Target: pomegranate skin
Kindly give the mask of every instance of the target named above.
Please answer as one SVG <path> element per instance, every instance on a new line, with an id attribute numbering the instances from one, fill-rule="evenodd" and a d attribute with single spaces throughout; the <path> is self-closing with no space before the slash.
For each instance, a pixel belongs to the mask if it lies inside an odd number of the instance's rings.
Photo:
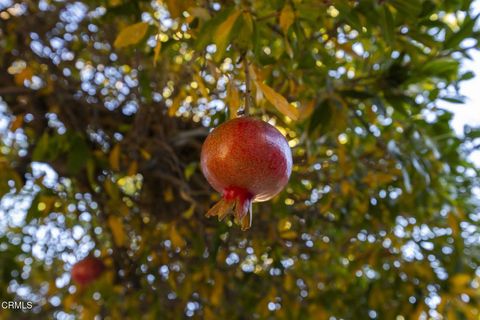
<path id="1" fill-rule="evenodd" d="M 75 264 L 72 269 L 71 274 L 73 281 L 81 285 L 86 285 L 96 280 L 103 272 L 105 268 L 104 263 L 100 259 L 93 257 L 88 257 L 80 261 Z"/>
<path id="2" fill-rule="evenodd" d="M 286 139 L 275 127 L 263 121 L 248 117 L 242 117 L 225 122 L 210 133 L 202 146 L 201 163 L 203 174 L 212 187 L 224 196 L 230 196 L 224 191 L 233 190 L 243 190 L 242 193 L 249 195 L 250 199 L 257 202 L 269 200 L 281 191 L 287 183 L 292 169 L 292 157 L 290 148 Z"/>

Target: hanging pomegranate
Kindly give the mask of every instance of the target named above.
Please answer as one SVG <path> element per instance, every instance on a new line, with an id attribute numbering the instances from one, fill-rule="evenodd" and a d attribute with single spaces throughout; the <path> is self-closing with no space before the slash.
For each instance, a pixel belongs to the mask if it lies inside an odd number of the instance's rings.
<path id="1" fill-rule="evenodd" d="M 76 263 L 73 267 L 71 273 L 72 279 L 77 283 L 81 285 L 86 285 L 96 280 L 103 272 L 105 268 L 104 263 L 99 259 L 95 257 L 90 256 Z"/>
<path id="2" fill-rule="evenodd" d="M 203 144 L 201 154 L 201 165 L 203 173 L 207 180 L 214 189 L 222 194 L 222 199 L 207 212 L 207 216 L 218 216 L 220 221 L 233 211 L 236 222 L 241 225 L 242 230 L 248 229 L 252 222 L 252 202 L 267 201 L 279 193 L 287 183 L 292 169 L 292 157 L 290 148 L 286 139 L 275 127 L 263 121 L 249 117 L 242 117 L 225 122 L 211 132 Z"/>

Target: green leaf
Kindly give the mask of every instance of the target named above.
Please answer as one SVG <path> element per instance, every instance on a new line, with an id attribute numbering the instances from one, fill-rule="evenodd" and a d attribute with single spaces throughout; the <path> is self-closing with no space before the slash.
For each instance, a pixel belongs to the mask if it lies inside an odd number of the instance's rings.
<path id="1" fill-rule="evenodd" d="M 472 36 L 473 30 L 479 15 L 472 19 L 468 15 L 462 25 L 458 31 L 447 36 L 447 37 L 443 45 L 444 49 L 454 49 L 458 47 L 463 40 Z"/>
<path id="2" fill-rule="evenodd" d="M 231 14 L 234 9 L 230 8 L 225 10 L 224 10 L 212 17 L 212 19 L 208 20 L 201 25 L 200 29 L 197 34 L 194 46 L 196 50 L 202 51 L 208 45 L 214 42 L 213 36 L 218 26 Z"/>
<path id="3" fill-rule="evenodd" d="M 459 65 L 458 61 L 451 58 L 441 58 L 427 62 L 420 70 L 423 74 L 430 76 L 434 76 L 438 77 L 449 78 L 453 75 L 456 75 Z"/>
<path id="4" fill-rule="evenodd" d="M 335 4 L 335 7 L 339 10 L 340 14 L 340 18 L 341 16 L 345 21 L 348 24 L 353 28 L 360 32 L 364 32 L 363 31 L 364 24 L 361 22 L 360 17 L 361 17 L 360 13 L 350 6 L 347 1 L 343 0 Z"/>
<path id="5" fill-rule="evenodd" d="M 451 103 L 460 104 L 464 104 L 465 102 L 465 97 L 459 96 L 455 96 L 457 97 L 441 97 L 440 99 L 444 100 Z"/>
<path id="6" fill-rule="evenodd" d="M 371 93 L 366 91 L 362 91 L 354 89 L 350 89 L 346 90 L 342 90 L 340 91 L 340 95 L 343 97 L 347 96 L 348 97 L 354 98 L 362 100 L 369 99 L 375 97 L 375 95 Z"/>
<path id="7" fill-rule="evenodd" d="M 239 49 L 251 49 L 253 46 L 252 39 L 254 31 L 254 22 L 250 13 L 244 12 L 239 18 L 237 23 L 236 23 L 232 32 L 239 35 L 235 37 L 235 43 Z"/>
<path id="8" fill-rule="evenodd" d="M 416 18 L 422 10 L 422 6 L 420 5 L 419 5 L 418 1 L 406 0 L 394 0 L 392 1 L 391 2 L 392 6 L 396 8 L 402 16 L 411 18 L 412 19 Z"/>
<path id="9" fill-rule="evenodd" d="M 44 133 L 37 142 L 32 154 L 32 160 L 35 161 L 44 161 L 48 159 L 51 152 L 51 150 L 49 147 L 49 135 L 46 133 Z"/>
<path id="10" fill-rule="evenodd" d="M 475 73 L 471 71 L 468 71 L 461 75 L 459 80 L 470 80 L 474 78 L 475 77 Z"/>
<path id="11" fill-rule="evenodd" d="M 38 209 L 38 205 L 40 201 L 41 194 L 39 193 L 37 193 L 34 198 L 33 198 L 30 206 L 28 209 L 25 220 L 26 220 L 27 223 L 31 222 L 33 219 L 37 219 L 41 217 L 41 213 Z"/>
<path id="12" fill-rule="evenodd" d="M 389 7 L 387 4 L 385 4 L 381 6 L 380 11 L 380 19 L 382 27 L 382 31 L 384 35 L 386 42 L 391 46 L 392 46 L 395 40 L 395 28 L 394 19 Z"/>
<path id="13" fill-rule="evenodd" d="M 190 180 L 190 179 L 195 172 L 198 166 L 198 162 L 192 162 L 186 166 L 184 170 L 184 174 L 185 178 L 187 181 Z"/>
<path id="14" fill-rule="evenodd" d="M 310 135 L 318 129 L 322 130 L 329 125 L 333 115 L 332 106 L 329 99 L 324 99 L 318 104 L 312 114 L 310 121 L 308 125 L 308 134 Z"/>
<path id="15" fill-rule="evenodd" d="M 76 175 L 86 164 L 89 154 L 89 149 L 85 142 L 81 137 L 77 135 L 72 141 L 70 145 L 70 150 L 67 156 L 67 166 L 68 170 L 72 175 Z"/>

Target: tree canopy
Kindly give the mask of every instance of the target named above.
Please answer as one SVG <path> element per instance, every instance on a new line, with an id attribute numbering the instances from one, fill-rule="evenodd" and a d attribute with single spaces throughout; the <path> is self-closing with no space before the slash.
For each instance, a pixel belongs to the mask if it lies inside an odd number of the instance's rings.
<path id="1" fill-rule="evenodd" d="M 467 157 L 478 145 L 480 129 L 467 126 L 460 137 L 451 128 L 452 113 L 442 108 L 442 102 L 463 103 L 458 84 L 475 76 L 472 71 L 463 69 L 461 63 L 477 45 L 480 34 L 470 0 L 279 0 L 263 1 L 81 0 L 0 0 L 0 301 L 33 301 L 32 310 L 0 310 L 0 317 L 15 319 L 25 316 L 41 318 L 176 319 L 187 317 L 222 319 L 478 319 L 480 292 L 478 169 Z M 271 201 L 254 204 L 253 226 L 243 233 L 231 220 L 221 222 L 203 216 L 220 195 L 209 186 L 199 168 L 200 148 L 210 129 L 242 113 L 247 103 L 250 115 L 275 125 L 288 140 L 293 154 L 293 172 L 286 189 Z M 88 255 L 100 258 L 107 268 L 100 279 L 87 287 L 71 282 L 71 266 Z"/>

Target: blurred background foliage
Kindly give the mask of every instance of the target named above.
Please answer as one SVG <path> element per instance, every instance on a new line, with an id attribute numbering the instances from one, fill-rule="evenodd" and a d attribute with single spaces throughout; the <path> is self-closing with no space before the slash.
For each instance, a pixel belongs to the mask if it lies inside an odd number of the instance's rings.
<path id="1" fill-rule="evenodd" d="M 264 1 L 82 0 L 0 0 L 0 300 L 34 301 L 34 308 L 28 313 L 0 309 L 0 318 L 115 319 L 177 319 L 185 317 L 224 319 L 479 319 L 479 171 L 467 156 L 479 146 L 480 128 L 465 127 L 464 136 L 457 137 L 449 124 L 453 114 L 437 106 L 441 100 L 462 104 L 464 98 L 458 92 L 458 84 L 475 76 L 460 68 L 480 37 L 470 0 L 278 0 Z M 199 151 L 208 131 L 242 110 L 248 77 L 252 93 L 252 115 L 274 124 L 287 137 L 294 154 L 294 169 L 288 187 L 272 201 L 254 205 L 253 227 L 245 233 L 231 223 L 203 217 L 217 197 L 199 171 Z M 84 289 L 71 284 L 71 265 L 90 254 L 100 257 L 109 269 L 101 279 Z"/>

